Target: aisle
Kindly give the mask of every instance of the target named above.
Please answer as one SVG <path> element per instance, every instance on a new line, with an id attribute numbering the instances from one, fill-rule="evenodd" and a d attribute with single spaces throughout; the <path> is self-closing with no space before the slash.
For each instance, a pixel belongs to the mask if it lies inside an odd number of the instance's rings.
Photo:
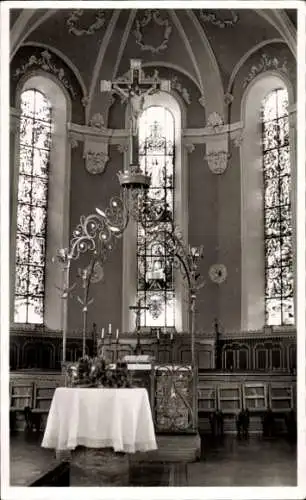
<path id="1" fill-rule="evenodd" d="M 160 486 L 296 486 L 296 446 L 283 439 L 272 441 L 266 441 L 252 436 L 248 441 L 240 441 L 234 437 L 227 437 L 222 441 L 213 443 L 207 438 L 202 438 L 202 454 L 199 462 L 189 463 L 173 463 L 151 462 L 130 463 L 128 485 L 153 487 Z M 53 451 L 41 448 L 42 435 L 34 433 L 30 436 L 22 433 L 11 436 L 11 485 L 27 485 L 39 475 L 53 467 L 55 462 Z M 76 470 L 72 467 L 70 477 L 70 486 L 93 486 L 90 474 L 86 474 L 86 470 Z M 123 486 L 122 469 L 117 471 L 114 464 L 105 475 L 105 486 Z"/>
<path id="2" fill-rule="evenodd" d="M 213 443 L 207 438 L 202 438 L 202 453 L 201 460 L 196 463 L 188 464 L 188 486 L 206 486 L 210 487 L 217 486 L 296 486 L 296 472 L 297 468 L 296 451 L 296 446 L 285 439 L 265 440 L 259 437 L 250 437 L 247 441 L 239 440 L 234 436 L 227 436 L 222 440 Z"/>

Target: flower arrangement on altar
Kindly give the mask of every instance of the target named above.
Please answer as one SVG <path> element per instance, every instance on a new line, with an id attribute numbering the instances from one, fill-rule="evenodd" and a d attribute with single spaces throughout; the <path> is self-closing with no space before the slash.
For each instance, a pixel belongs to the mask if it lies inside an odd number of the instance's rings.
<path id="1" fill-rule="evenodd" d="M 114 367 L 107 365 L 104 359 L 100 356 L 94 357 L 84 356 L 75 363 L 71 363 L 67 368 L 67 385 L 71 387 L 102 388 L 128 388 L 132 387 L 127 365 L 127 363 L 120 361 L 117 362 Z"/>

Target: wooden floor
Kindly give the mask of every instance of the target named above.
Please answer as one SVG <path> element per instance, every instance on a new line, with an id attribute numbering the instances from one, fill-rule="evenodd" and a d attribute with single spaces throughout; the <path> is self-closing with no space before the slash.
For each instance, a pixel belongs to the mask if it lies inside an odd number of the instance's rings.
<path id="1" fill-rule="evenodd" d="M 234 436 L 228 436 L 221 440 L 212 442 L 210 438 L 202 437 L 202 450 L 201 459 L 197 462 L 187 464 L 155 463 L 144 462 L 130 465 L 128 486 L 253 486 L 296 486 L 296 446 L 285 439 L 265 440 L 258 437 L 250 437 L 247 441 L 239 440 Z M 42 435 L 35 433 L 29 435 L 25 433 L 18 433 L 11 436 L 10 456 L 11 464 L 11 486 L 28 486 L 37 478 L 55 466 L 54 452 L 40 447 Z M 70 479 L 70 486 L 94 486 L 89 475 L 79 469 L 74 471 L 72 465 Z M 104 486 L 123 486 L 121 474 L 106 474 Z"/>

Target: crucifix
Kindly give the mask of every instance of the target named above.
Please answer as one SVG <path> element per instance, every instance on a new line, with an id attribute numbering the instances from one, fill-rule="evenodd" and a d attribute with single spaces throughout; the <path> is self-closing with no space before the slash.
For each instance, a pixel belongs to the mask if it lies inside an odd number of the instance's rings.
<path id="1" fill-rule="evenodd" d="M 135 324 L 137 335 L 137 343 L 134 351 L 136 355 L 138 354 L 142 354 L 142 352 L 140 342 L 140 325 L 141 311 L 143 310 L 147 310 L 150 308 L 147 306 L 141 306 L 140 303 L 140 298 L 135 306 L 130 306 L 129 309 L 135 312 L 136 315 Z"/>
<path id="2" fill-rule="evenodd" d="M 140 328 L 140 323 L 141 311 L 143 310 L 147 310 L 150 308 L 147 306 L 141 306 L 140 304 L 140 300 L 138 300 L 136 305 L 134 306 L 129 306 L 129 309 L 135 312 L 136 317 L 135 324 L 136 329 L 135 327 L 136 332 L 139 332 Z"/>
<path id="3" fill-rule="evenodd" d="M 141 67 L 141 60 L 137 59 L 131 59 L 130 63 L 129 78 L 123 78 L 112 81 L 104 80 L 100 81 L 100 88 L 101 92 L 110 92 L 119 95 L 122 103 L 127 102 L 129 109 L 129 123 L 130 151 L 130 165 L 134 166 L 138 166 L 138 119 L 143 110 L 143 107 L 146 95 L 151 95 L 161 90 L 170 92 L 171 82 L 168 80 L 158 78 L 158 72 L 156 69 L 152 77 L 145 77 Z"/>

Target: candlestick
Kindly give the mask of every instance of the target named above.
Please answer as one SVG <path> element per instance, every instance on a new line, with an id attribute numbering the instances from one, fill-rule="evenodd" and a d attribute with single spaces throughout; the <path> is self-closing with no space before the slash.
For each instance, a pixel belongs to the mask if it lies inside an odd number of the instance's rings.
<path id="1" fill-rule="evenodd" d="M 101 337 L 103 340 L 104 336 L 104 328 L 102 328 L 101 333 Z"/>
<path id="2" fill-rule="evenodd" d="M 109 327 L 109 335 L 111 335 L 112 331 L 112 327 L 110 322 Z"/>

